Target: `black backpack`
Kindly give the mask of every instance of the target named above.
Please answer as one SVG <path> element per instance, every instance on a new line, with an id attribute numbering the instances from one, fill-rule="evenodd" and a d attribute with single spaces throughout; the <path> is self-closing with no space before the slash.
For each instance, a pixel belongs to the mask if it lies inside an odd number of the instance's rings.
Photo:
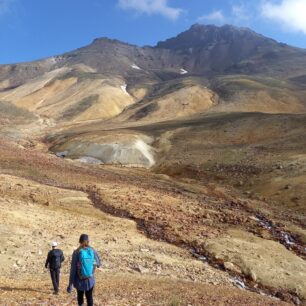
<path id="1" fill-rule="evenodd" d="M 50 261 L 49 265 L 50 269 L 59 269 L 61 267 L 62 257 L 62 251 L 58 249 L 51 251 Z"/>

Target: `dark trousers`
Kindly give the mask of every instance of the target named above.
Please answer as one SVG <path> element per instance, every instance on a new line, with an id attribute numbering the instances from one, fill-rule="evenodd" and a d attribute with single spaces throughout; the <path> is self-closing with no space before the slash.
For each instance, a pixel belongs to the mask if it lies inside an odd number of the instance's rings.
<path id="1" fill-rule="evenodd" d="M 60 274 L 60 269 L 50 269 L 50 273 L 52 281 L 53 287 L 55 292 L 58 292 L 59 290 Z"/>
<path id="2" fill-rule="evenodd" d="M 86 297 L 87 303 L 88 306 L 93 306 L 93 288 L 89 289 L 91 290 L 85 291 L 86 292 L 78 290 L 77 289 L 77 294 L 78 304 L 79 306 L 84 305 L 84 292 Z"/>

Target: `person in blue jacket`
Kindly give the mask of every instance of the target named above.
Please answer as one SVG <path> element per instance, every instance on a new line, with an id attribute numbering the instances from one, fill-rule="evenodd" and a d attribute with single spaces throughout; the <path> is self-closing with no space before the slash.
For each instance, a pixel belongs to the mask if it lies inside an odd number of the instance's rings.
<path id="1" fill-rule="evenodd" d="M 70 293 L 72 292 L 72 285 L 77 291 L 77 298 L 79 306 L 84 306 L 84 294 L 85 294 L 88 306 L 93 306 L 93 291 L 95 284 L 95 275 L 94 277 L 95 268 L 100 268 L 101 264 L 100 258 L 98 254 L 93 248 L 89 246 L 89 236 L 86 234 L 82 234 L 79 240 L 80 246 L 73 252 L 72 257 L 71 268 L 70 273 L 69 284 L 67 288 L 67 292 Z"/>

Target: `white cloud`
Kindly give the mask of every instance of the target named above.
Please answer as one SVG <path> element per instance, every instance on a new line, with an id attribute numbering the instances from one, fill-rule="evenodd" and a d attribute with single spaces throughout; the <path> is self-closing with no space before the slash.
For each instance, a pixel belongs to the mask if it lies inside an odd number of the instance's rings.
<path id="1" fill-rule="evenodd" d="M 198 21 L 201 22 L 207 22 L 224 23 L 225 21 L 225 17 L 222 11 L 221 10 L 217 10 L 207 15 L 204 15 L 198 18 Z"/>
<path id="2" fill-rule="evenodd" d="M 282 0 L 276 3 L 273 1 L 265 1 L 263 5 L 262 4 L 262 9 L 261 13 L 263 17 L 280 23 L 287 29 L 302 32 L 306 35 L 306 16 L 305 18 L 306 10 L 306 0 Z"/>
<path id="3" fill-rule="evenodd" d="M 13 5 L 14 0 L 0 0 L 0 16 L 5 14 L 9 12 L 11 8 L 12 3 Z"/>
<path id="4" fill-rule="evenodd" d="M 247 21 L 251 18 L 249 14 L 249 11 L 244 4 L 239 4 L 241 5 L 233 5 L 232 8 L 232 17 L 235 22 L 238 22 Z"/>
<path id="5" fill-rule="evenodd" d="M 139 13 L 144 14 L 150 15 L 157 14 L 163 15 L 163 16 L 172 20 L 174 20 L 178 19 L 181 14 L 182 14 L 183 10 L 179 8 L 170 7 L 168 3 L 168 0 L 119 0 L 119 7 L 123 9 L 128 10 L 126 9 L 134 10 Z"/>

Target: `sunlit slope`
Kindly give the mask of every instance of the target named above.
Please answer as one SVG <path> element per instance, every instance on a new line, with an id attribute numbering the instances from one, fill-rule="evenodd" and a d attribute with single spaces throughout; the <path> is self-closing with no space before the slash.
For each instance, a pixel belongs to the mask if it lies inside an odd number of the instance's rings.
<path id="1" fill-rule="evenodd" d="M 174 80 L 154 84 L 149 86 L 137 87 L 131 87 L 131 92 L 141 97 L 137 102 L 124 110 L 121 115 L 116 118 L 113 122 L 156 122 L 165 121 L 177 118 L 182 118 L 205 112 L 214 106 L 217 102 L 217 98 L 214 92 L 210 90 L 204 85 L 205 81 L 194 78 L 181 78 Z"/>
<path id="2" fill-rule="evenodd" d="M 253 112 L 276 113 L 302 113 L 306 111 L 306 91 L 301 84 L 293 83 L 295 82 L 260 76 L 255 77 L 243 75 L 233 75 L 229 76 L 221 76 L 214 78 L 211 82 L 211 87 L 218 96 L 220 102 L 217 107 L 214 108 L 214 111 L 231 112 Z"/>
<path id="3" fill-rule="evenodd" d="M 44 74 L 42 77 L 31 80 L 19 87 L 0 94 L 0 100 L 4 100 L 30 112 L 62 122 L 68 121 L 70 122 L 97 119 L 107 119 L 115 116 L 122 112 L 125 107 L 133 103 L 134 99 L 126 90 L 126 86 L 123 78 L 107 78 L 102 75 L 89 71 L 83 71 L 79 69 L 61 69 Z"/>

